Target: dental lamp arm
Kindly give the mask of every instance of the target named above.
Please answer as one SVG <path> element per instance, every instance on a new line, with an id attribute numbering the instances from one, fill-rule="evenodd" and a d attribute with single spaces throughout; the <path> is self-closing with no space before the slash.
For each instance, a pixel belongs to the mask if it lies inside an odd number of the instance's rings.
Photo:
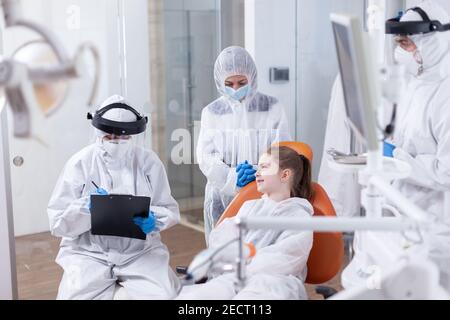
<path id="1" fill-rule="evenodd" d="M 20 0 L 2 0 L 1 4 L 2 4 L 4 16 L 5 24 L 6 27 L 20 26 L 25 27 L 34 31 L 43 37 L 46 42 L 48 42 L 54 51 L 60 63 L 64 64 L 70 62 L 69 56 L 65 49 L 58 40 L 53 32 L 43 26 L 36 23 L 32 21 L 27 20 L 22 17 L 22 13 L 20 7 Z"/>
<path id="2" fill-rule="evenodd" d="M 278 217 L 274 218 L 262 217 L 254 217 L 250 218 L 242 218 L 241 226 L 248 229 L 292 230 L 305 230 L 321 232 L 338 232 L 363 230 L 376 231 L 404 231 L 417 229 L 417 222 L 411 219 L 391 217 L 375 218 L 361 217 L 363 218 L 340 218 L 318 217 L 306 218 Z"/>
<path id="3" fill-rule="evenodd" d="M 70 59 L 68 54 L 53 32 L 45 27 L 34 22 L 23 18 L 20 6 L 20 0 L 0 0 L 2 4 L 5 23 L 5 27 L 21 26 L 32 30 L 39 34 L 52 49 L 58 60 L 59 64 L 46 68 L 32 68 L 13 59 L 3 59 L 0 63 L 0 86 L 6 88 L 5 93 L 11 108 L 13 112 L 14 122 L 13 130 L 16 137 L 28 137 L 30 134 L 30 129 L 31 123 L 29 110 L 37 107 L 33 84 L 52 82 L 59 80 L 79 77 L 83 70 L 79 62 L 81 54 L 86 49 L 90 50 L 95 61 L 96 71 L 91 94 L 89 98 L 88 104 L 92 106 L 98 90 L 99 74 L 100 66 L 98 52 L 92 44 L 84 44 L 79 47 L 73 60 Z"/>

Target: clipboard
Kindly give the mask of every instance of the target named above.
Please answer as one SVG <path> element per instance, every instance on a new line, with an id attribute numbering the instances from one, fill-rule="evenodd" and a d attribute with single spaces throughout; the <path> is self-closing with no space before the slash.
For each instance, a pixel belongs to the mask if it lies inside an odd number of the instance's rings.
<path id="1" fill-rule="evenodd" d="M 114 194 L 108 195 L 91 195 L 91 234 L 96 235 L 105 235 L 139 239 L 146 240 L 146 235 L 133 221 L 134 216 L 148 217 L 150 206 L 150 197 Z"/>

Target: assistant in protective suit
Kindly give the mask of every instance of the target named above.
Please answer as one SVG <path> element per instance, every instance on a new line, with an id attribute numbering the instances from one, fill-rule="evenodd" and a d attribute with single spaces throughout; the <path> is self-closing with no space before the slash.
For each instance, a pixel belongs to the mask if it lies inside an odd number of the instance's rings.
<path id="1" fill-rule="evenodd" d="M 291 140 L 286 116 L 283 107 L 276 98 L 257 92 L 257 72 L 255 64 L 249 53 L 241 47 L 233 46 L 223 50 L 216 60 L 214 68 L 214 76 L 217 88 L 221 96 L 203 109 L 201 117 L 201 125 L 197 149 L 197 157 L 200 169 L 207 178 L 204 207 L 205 235 L 207 240 L 212 228 L 240 188 L 255 180 L 255 166 L 260 155 L 274 142 L 286 140 Z"/>
<path id="2" fill-rule="evenodd" d="M 153 151 L 144 149 L 139 140 L 145 130 L 147 119 L 142 116 L 121 97 L 116 95 L 109 98 L 102 104 L 94 115 L 90 115 L 96 134 L 96 141 L 72 156 L 65 166 L 59 178 L 48 205 L 48 213 L 51 231 L 54 236 L 62 237 L 61 247 L 56 261 L 64 270 L 58 293 L 58 299 L 112 299 L 117 282 L 124 288 L 128 297 L 132 299 L 170 299 L 176 294 L 179 284 L 178 279 L 169 266 L 169 252 L 161 240 L 159 232 L 176 224 L 179 220 L 179 212 L 178 205 L 172 197 L 164 166 Z M 134 222 L 147 235 L 145 240 L 121 237 L 96 235 L 91 234 L 90 194 L 126 194 L 151 197 L 148 218 L 135 217 Z"/>
<path id="3" fill-rule="evenodd" d="M 450 31 L 446 31 L 450 25 L 450 16 L 436 2 L 424 1 L 418 7 L 407 10 L 405 14 L 398 19 L 387 24 L 387 33 L 394 34 L 397 45 L 395 52 L 395 60 L 404 65 L 409 77 L 406 87 L 398 106 L 398 114 L 392 144 L 396 147 L 393 151 L 393 156 L 410 164 L 412 168 L 412 175 L 407 179 L 395 181 L 394 186 L 400 190 L 403 194 L 421 208 L 439 218 L 448 221 L 450 212 L 445 212 L 444 207 L 445 193 L 450 190 Z"/>

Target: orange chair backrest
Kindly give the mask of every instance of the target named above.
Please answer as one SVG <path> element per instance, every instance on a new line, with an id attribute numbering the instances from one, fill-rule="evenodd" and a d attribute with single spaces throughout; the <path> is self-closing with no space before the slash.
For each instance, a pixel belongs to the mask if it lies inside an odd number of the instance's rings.
<path id="1" fill-rule="evenodd" d="M 313 246 L 309 256 L 307 264 L 308 270 L 306 282 L 312 284 L 319 284 L 330 280 L 340 271 L 344 257 L 344 245 L 342 233 L 336 232 L 314 232 Z M 314 216 L 324 216 L 332 218 L 337 216 L 336 215 L 334 208 L 328 196 L 323 188 L 317 183 L 312 184 L 314 192 L 313 197 L 310 201 L 314 210 Z"/>
<path id="2" fill-rule="evenodd" d="M 330 233 L 314 232 L 313 246 L 310 253 L 307 264 L 308 272 L 306 282 L 312 284 L 316 284 L 323 283 L 333 278 L 340 270 L 344 256 L 344 247 L 342 233 Z M 221 223 L 224 219 L 235 216 L 245 201 L 257 199 L 261 198 L 262 194 L 257 191 L 256 182 L 252 182 L 241 189 L 228 206 L 218 221 L 217 225 Z M 313 197 L 310 201 L 314 210 L 314 216 L 320 216 L 335 217 L 336 215 L 334 208 L 324 189 L 318 183 L 313 183 Z M 276 145 L 281 146 L 285 146 L 291 148 L 306 157 L 312 162 L 313 153 L 308 145 L 300 142 L 281 142 Z"/>

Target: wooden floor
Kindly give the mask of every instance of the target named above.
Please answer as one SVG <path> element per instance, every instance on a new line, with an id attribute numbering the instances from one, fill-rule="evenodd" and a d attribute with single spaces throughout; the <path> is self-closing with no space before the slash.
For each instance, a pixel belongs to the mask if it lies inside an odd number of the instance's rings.
<path id="1" fill-rule="evenodd" d="M 60 239 L 53 237 L 48 233 L 42 233 L 20 237 L 16 238 L 16 259 L 18 279 L 19 295 L 19 299 L 55 299 L 59 283 L 62 276 L 62 270 L 54 261 L 58 251 Z M 196 254 L 205 247 L 204 234 L 195 230 L 179 225 L 178 225 L 162 233 L 163 241 L 169 249 L 171 258 L 170 264 L 173 269 L 178 265 L 188 265 Z M 321 297 L 314 293 L 314 287 L 307 284 L 307 289 L 310 299 L 320 299 Z M 341 289 L 338 275 L 327 284 L 337 289 Z"/>

